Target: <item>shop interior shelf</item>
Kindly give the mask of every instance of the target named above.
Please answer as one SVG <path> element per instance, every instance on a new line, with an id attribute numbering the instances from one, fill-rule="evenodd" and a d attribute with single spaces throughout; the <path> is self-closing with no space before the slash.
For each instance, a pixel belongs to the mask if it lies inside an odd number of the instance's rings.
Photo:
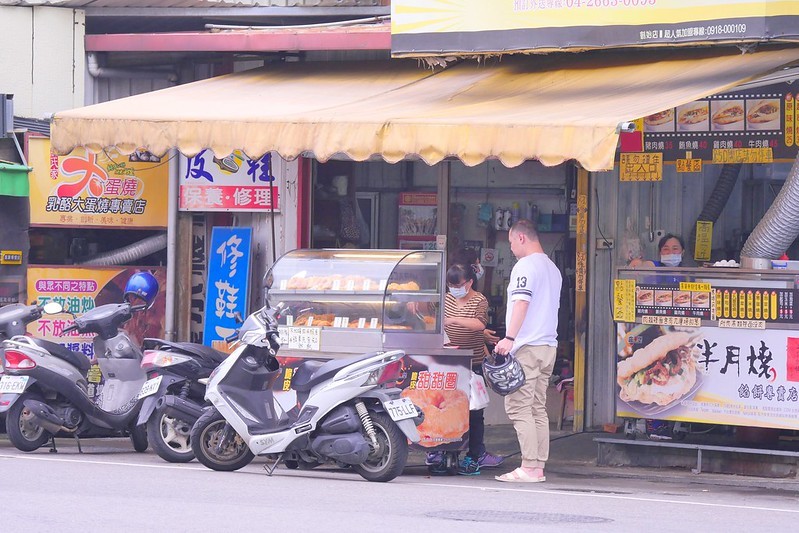
<path id="1" fill-rule="evenodd" d="M 282 290 L 276 289 L 272 289 L 268 291 L 270 296 L 283 296 L 312 297 L 323 296 L 327 298 L 341 296 L 372 297 L 378 297 L 382 298 L 384 294 L 406 301 L 411 301 L 417 299 L 427 301 L 433 298 L 437 299 L 440 294 L 436 291 L 387 291 L 339 290 L 320 290 L 286 289 Z"/>

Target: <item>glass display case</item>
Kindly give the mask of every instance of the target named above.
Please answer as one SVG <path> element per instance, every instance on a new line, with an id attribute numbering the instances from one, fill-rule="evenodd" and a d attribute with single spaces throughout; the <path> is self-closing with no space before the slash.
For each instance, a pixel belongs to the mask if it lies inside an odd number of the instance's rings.
<path id="1" fill-rule="evenodd" d="M 337 249 L 297 250 L 286 253 L 276 261 L 265 277 L 266 296 L 272 306 L 282 301 L 286 309 L 279 321 L 284 349 L 313 352 L 340 353 L 362 353 L 366 351 L 397 348 L 418 350 L 423 349 L 441 349 L 446 341 L 443 326 L 443 304 L 446 291 L 443 251 L 427 251 Z"/>

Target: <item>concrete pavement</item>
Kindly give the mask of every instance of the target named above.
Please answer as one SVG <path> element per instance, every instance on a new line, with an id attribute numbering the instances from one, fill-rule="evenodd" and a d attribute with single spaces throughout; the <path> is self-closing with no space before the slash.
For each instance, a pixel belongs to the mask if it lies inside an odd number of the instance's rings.
<path id="1" fill-rule="evenodd" d="M 707 473 L 693 474 L 690 469 L 670 468 L 646 468 L 621 466 L 617 467 L 597 466 L 597 446 L 593 438 L 614 438 L 624 439 L 623 435 L 592 431 L 575 434 L 569 431 L 553 431 L 551 433 L 550 459 L 546 469 L 547 473 L 581 476 L 589 478 L 623 478 L 681 484 L 703 484 L 720 486 L 762 488 L 799 492 L 799 478 L 775 478 L 728 474 L 719 474 Z M 493 453 L 509 456 L 498 471 L 505 472 L 517 467 L 521 464 L 518 442 L 512 426 L 508 425 L 486 426 L 486 448 Z M 414 452 L 413 461 L 419 460 Z M 493 469 L 485 472 L 493 474 Z"/>

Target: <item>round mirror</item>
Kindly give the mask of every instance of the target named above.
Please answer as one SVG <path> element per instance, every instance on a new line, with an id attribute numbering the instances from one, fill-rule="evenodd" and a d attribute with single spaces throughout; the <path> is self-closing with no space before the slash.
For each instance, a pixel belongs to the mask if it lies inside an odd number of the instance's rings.
<path id="1" fill-rule="evenodd" d="M 63 309 L 62 305 L 54 301 L 50 301 L 43 306 L 43 311 L 47 314 L 55 314 L 62 313 Z"/>

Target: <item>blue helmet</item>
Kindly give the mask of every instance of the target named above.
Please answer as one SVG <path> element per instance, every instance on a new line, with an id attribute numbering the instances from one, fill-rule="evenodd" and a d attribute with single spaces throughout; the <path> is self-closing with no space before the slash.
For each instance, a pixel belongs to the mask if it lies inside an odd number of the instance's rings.
<path id="1" fill-rule="evenodd" d="M 135 297 L 143 301 L 148 309 L 152 306 L 159 290 L 159 285 L 155 277 L 149 271 L 144 271 L 133 274 L 129 279 L 126 285 L 123 299 L 129 303 L 131 297 Z"/>

